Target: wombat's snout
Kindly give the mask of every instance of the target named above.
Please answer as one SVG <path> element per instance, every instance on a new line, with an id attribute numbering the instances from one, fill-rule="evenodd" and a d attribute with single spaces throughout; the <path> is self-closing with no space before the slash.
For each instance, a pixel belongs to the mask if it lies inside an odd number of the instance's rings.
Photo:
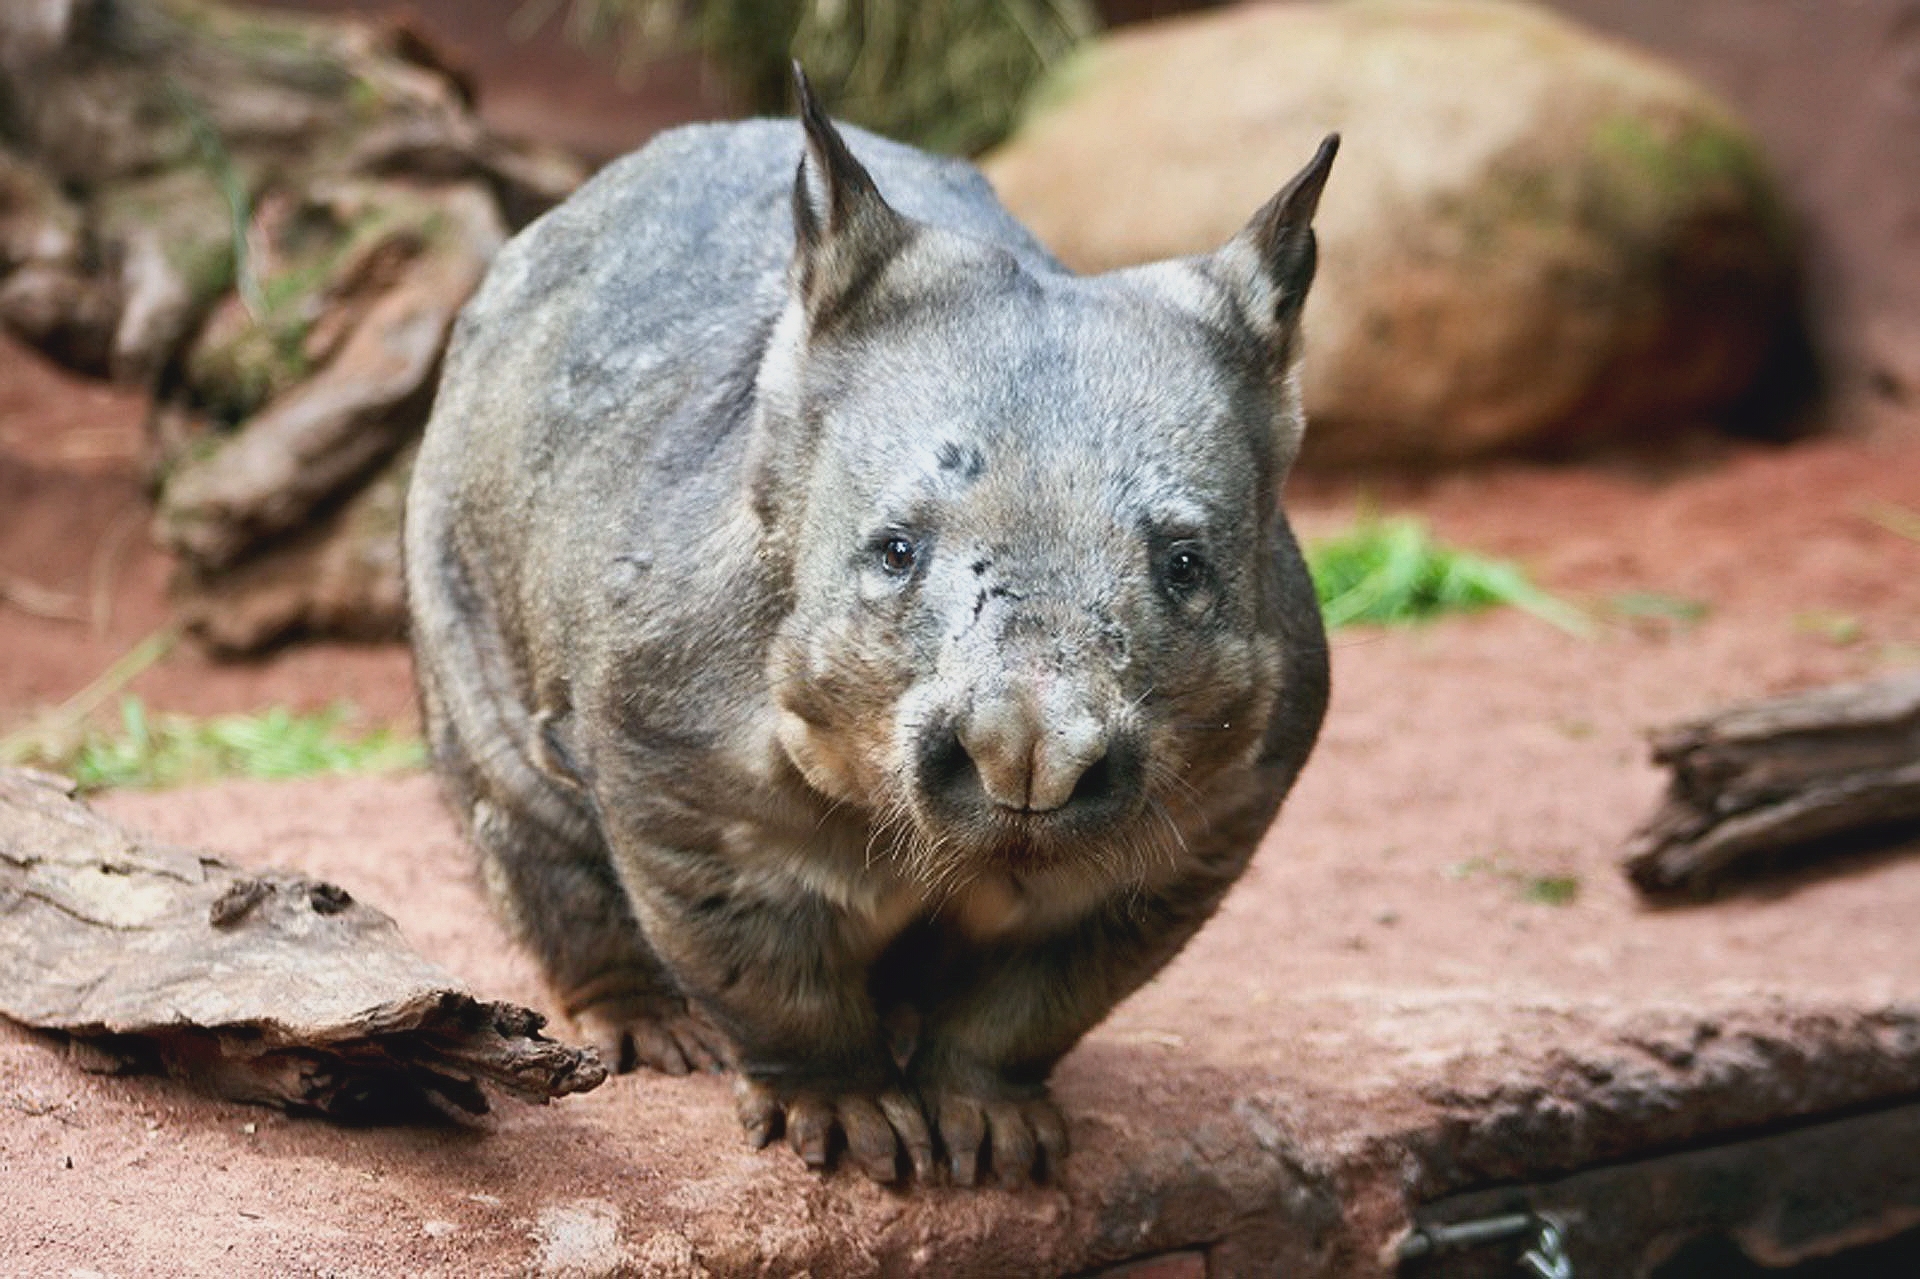
<path id="1" fill-rule="evenodd" d="M 1069 822 L 1081 829 L 1115 823 L 1131 815 L 1140 800 L 1145 769 L 1144 748 L 1138 734 L 1080 705 L 1044 707 L 1023 696 L 981 698 L 956 716 L 929 724 L 918 741 L 917 784 L 927 805 L 948 817 L 1015 816 Z"/>

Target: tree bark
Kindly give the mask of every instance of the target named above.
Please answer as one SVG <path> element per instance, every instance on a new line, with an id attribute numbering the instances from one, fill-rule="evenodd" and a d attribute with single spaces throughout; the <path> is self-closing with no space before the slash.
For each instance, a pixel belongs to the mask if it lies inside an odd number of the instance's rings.
<path id="1" fill-rule="evenodd" d="M 1658 733 L 1654 739 L 1654 760 L 1674 770 L 1666 798 L 1629 844 L 1626 868 L 1635 885 L 1648 894 L 1707 895 L 1786 856 L 1857 844 L 1858 838 L 1920 825 L 1920 671 L 1874 681 L 1840 686 L 1735 707 Z"/>
<path id="2" fill-rule="evenodd" d="M 92 1069 L 161 1071 L 221 1096 L 356 1121 L 485 1112 L 487 1090 L 538 1103 L 598 1086 L 607 1070 L 594 1054 L 544 1038 L 541 1015 L 518 1005 L 480 1000 L 406 946 L 392 920 L 334 885 L 289 872 L 243 870 L 205 853 L 150 844 L 90 811 L 61 777 L 0 768 L 0 1015 L 65 1038 L 82 1064 Z"/>

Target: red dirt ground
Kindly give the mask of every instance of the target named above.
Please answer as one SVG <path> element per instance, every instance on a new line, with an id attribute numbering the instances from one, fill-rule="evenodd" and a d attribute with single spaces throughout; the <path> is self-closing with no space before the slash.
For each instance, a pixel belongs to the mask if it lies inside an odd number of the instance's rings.
<path id="1" fill-rule="evenodd" d="M 1725 702 L 1920 664 L 1920 543 L 1872 518 L 1920 511 L 1920 424 L 1857 418 L 1844 430 L 1786 447 L 1698 442 L 1667 456 L 1550 467 L 1509 462 L 1428 479 L 1304 477 L 1291 504 L 1308 537 L 1344 526 L 1362 503 L 1425 515 L 1447 540 L 1523 561 L 1542 585 L 1606 618 L 1597 637 L 1579 640 L 1515 612 L 1335 636 L 1335 699 L 1324 739 L 1267 851 L 1194 948 L 1063 1063 L 1058 1082 L 1082 1152 L 1065 1188 L 1010 1206 L 1006 1197 L 888 1199 L 846 1177 L 811 1183 L 782 1151 L 757 1156 L 738 1145 L 722 1087 L 631 1077 L 549 1111 L 503 1113 L 485 1138 L 456 1132 L 353 1133 L 196 1098 L 157 1080 L 94 1080 L 18 1030 L 1 1030 L 0 1196 L 39 1224 L 0 1235 L 0 1269 L 265 1273 L 566 1273 L 567 1248 L 623 1247 L 641 1269 L 715 1229 L 743 1251 L 714 1265 L 798 1261 L 804 1232 L 845 1232 L 844 1270 L 903 1264 L 901 1233 L 986 1256 L 1009 1211 L 1044 1238 L 1052 1220 L 1087 1220 L 1141 1146 L 1257 1097 L 1292 1143 L 1325 1154 L 1426 1123 L 1436 1086 L 1487 1088 L 1593 1037 L 1595 1027 L 1736 1019 L 1750 1009 L 1913 1007 L 1920 998 L 1920 857 L 1872 857 L 1704 908 L 1647 911 L 1616 872 L 1619 847 L 1662 787 L 1641 740 L 1646 729 Z M 0 580 L 40 605 L 111 602 L 103 623 L 32 616 L 15 602 L 0 607 L 0 731 L 82 685 L 163 620 L 165 563 L 140 535 L 139 400 L 67 378 L 16 346 L 0 346 Z M 394 914 L 419 947 L 490 996 L 542 1001 L 533 972 L 485 915 L 430 782 L 409 778 L 223 786 L 107 799 L 107 809 L 163 837 L 329 875 Z M 377 721 L 411 718 L 408 659 L 400 647 L 313 645 L 236 668 L 177 651 L 132 685 L 154 707 L 195 712 L 351 698 Z M 1706 612 L 1693 622 L 1610 616 L 1606 601 L 1629 591 L 1697 601 Z M 1138 1228 L 1140 1249 L 1193 1242 L 1178 1204 Z M 1572 905 L 1527 901 L 1521 885 L 1543 875 L 1578 881 Z"/>

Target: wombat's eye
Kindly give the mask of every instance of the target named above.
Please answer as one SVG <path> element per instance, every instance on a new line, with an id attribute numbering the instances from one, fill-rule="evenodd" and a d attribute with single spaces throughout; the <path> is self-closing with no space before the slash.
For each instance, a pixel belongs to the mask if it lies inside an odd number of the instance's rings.
<path id="1" fill-rule="evenodd" d="M 1207 577 L 1207 566 L 1204 558 L 1195 548 L 1182 546 L 1174 548 L 1167 556 L 1164 572 L 1167 586 L 1176 591 L 1191 591 L 1202 585 Z"/>
<path id="2" fill-rule="evenodd" d="M 886 572 L 895 576 L 904 576 L 912 571 L 916 563 L 917 549 L 913 541 L 903 536 L 895 535 L 887 538 L 881 547 L 881 563 Z"/>

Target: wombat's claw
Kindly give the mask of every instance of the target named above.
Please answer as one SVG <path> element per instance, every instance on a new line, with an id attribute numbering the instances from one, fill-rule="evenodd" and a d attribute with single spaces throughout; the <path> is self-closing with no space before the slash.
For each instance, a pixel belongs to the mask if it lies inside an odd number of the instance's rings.
<path id="1" fill-rule="evenodd" d="M 679 1077 L 694 1071 L 720 1072 L 727 1068 L 729 1051 L 718 1031 L 691 1013 L 680 1011 L 635 1015 L 629 1010 L 588 1010 L 576 1014 L 575 1021 L 582 1035 L 612 1069 L 624 1073 L 643 1067 Z"/>
<path id="2" fill-rule="evenodd" d="M 836 1131 L 844 1140 L 847 1157 L 873 1181 L 888 1185 L 900 1179 L 900 1155 L 903 1150 L 916 1178 L 926 1182 L 935 1170 L 932 1136 L 917 1100 L 902 1090 L 837 1095 L 802 1093 L 784 1102 L 765 1086 L 742 1077 L 736 1085 L 739 1115 L 752 1145 L 763 1149 L 784 1131 L 789 1146 L 812 1169 L 823 1172 L 830 1164 Z"/>
<path id="3" fill-rule="evenodd" d="M 949 1173 L 955 1185 L 975 1186 L 986 1164 L 1003 1186 L 1016 1187 L 1057 1174 L 1068 1152 L 1068 1133 L 1063 1115 L 1047 1095 L 1024 1099 L 988 1099 L 961 1093 L 941 1092 L 933 1095 L 928 1106 L 947 1156 Z"/>

